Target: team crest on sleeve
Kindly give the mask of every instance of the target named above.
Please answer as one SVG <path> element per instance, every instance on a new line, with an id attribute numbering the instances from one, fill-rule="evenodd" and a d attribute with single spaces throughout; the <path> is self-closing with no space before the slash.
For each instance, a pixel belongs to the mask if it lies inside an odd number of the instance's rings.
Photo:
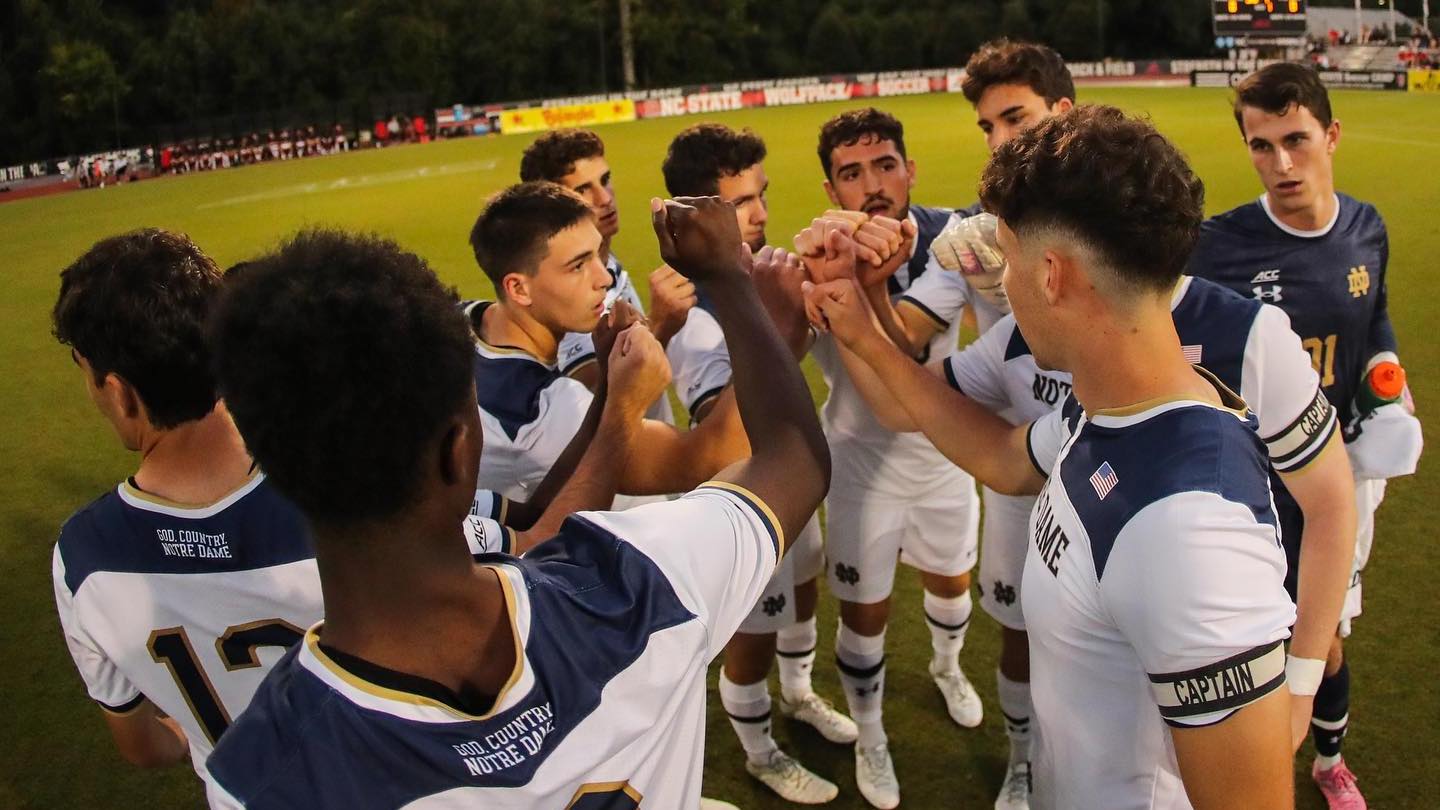
<path id="1" fill-rule="evenodd" d="M 1118 476 L 1108 461 L 1102 463 L 1089 478 L 1089 482 L 1099 498 L 1102 502 L 1119 483 Z"/>

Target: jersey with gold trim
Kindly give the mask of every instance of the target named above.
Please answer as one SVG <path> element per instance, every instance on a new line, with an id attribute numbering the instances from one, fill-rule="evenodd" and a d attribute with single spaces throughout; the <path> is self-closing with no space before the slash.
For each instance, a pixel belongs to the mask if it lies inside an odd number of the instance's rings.
<path id="1" fill-rule="evenodd" d="M 1323 390 L 1338 412 L 1342 427 L 1348 431 L 1355 416 L 1352 406 L 1371 358 L 1380 352 L 1396 352 L 1396 341 L 1387 306 L 1388 235 L 1382 218 L 1373 206 L 1339 193 L 1335 217 L 1325 228 L 1309 233 L 1288 227 L 1273 216 L 1266 196 L 1205 221 L 1188 271 L 1285 310 L 1320 374 Z"/>
<path id="2" fill-rule="evenodd" d="M 1269 464 L 1249 414 L 1193 401 L 1171 401 L 1136 412 L 1102 412 L 1078 418 L 1032 514 L 1023 582 L 1023 608 L 1033 664 L 1031 688 L 1038 728 L 1034 807 L 1190 808 L 1166 727 L 1216 724 L 1284 684 L 1284 642 L 1296 613 L 1283 587 L 1285 564 L 1268 484 Z M 1244 408 L 1236 396 L 1222 390 L 1227 405 Z"/>
<path id="3" fill-rule="evenodd" d="M 205 762 L 216 740 L 246 708 L 266 673 L 323 613 L 322 596 L 308 531 L 301 513 L 259 474 L 242 488 L 206 508 L 185 508 L 157 501 L 126 482 L 70 517 L 62 530 L 53 555 L 53 576 L 58 612 L 67 645 L 89 693 L 107 712 L 122 713 L 135 709 L 147 698 L 184 728 L 196 773 L 208 780 Z"/>
<path id="4" fill-rule="evenodd" d="M 469 714 L 440 685 L 344 660 L 322 648 L 323 626 L 287 655 L 211 758 L 211 806 L 263 808 L 577 808 L 694 807 L 699 799 L 703 755 L 706 666 L 723 648 L 769 580 L 785 541 L 770 510 L 752 494 L 734 485 L 711 483 L 677 500 L 614 513 L 582 513 L 567 520 L 556 537 L 522 557 L 480 558 L 499 574 L 520 659 L 507 685 L 484 715 Z"/>

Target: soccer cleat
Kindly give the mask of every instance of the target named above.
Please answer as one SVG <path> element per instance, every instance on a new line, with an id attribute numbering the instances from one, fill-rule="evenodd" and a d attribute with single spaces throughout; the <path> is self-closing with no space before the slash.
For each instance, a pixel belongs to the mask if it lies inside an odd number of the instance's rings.
<path id="1" fill-rule="evenodd" d="M 800 700 L 792 703 L 781 694 L 778 704 L 781 714 L 807 724 L 812 727 L 827 740 L 834 743 L 848 744 L 855 742 L 858 736 L 858 730 L 854 721 L 836 709 L 831 702 L 812 692 Z"/>
<path id="2" fill-rule="evenodd" d="M 1330 768 L 1321 770 L 1317 761 L 1312 767 L 1312 776 L 1326 800 L 1330 810 L 1366 810 L 1367 804 L 1358 787 L 1356 778 L 1343 761 Z"/>
<path id="3" fill-rule="evenodd" d="M 709 798 L 701 797 L 699 804 L 700 810 L 740 810 L 737 806 L 733 804 L 719 800 Z"/>
<path id="4" fill-rule="evenodd" d="M 781 797 L 792 803 L 809 805 L 822 804 L 833 800 L 838 794 L 837 786 L 808 770 L 792 757 L 775 748 L 764 763 L 757 764 L 747 759 L 745 765 L 746 771 Z"/>
<path id="5" fill-rule="evenodd" d="M 1010 764 L 1006 776 L 994 805 L 994 810 L 1029 810 L 1029 802 L 1032 789 L 1030 763 L 1023 761 Z"/>
<path id="6" fill-rule="evenodd" d="M 929 670 L 946 703 L 949 715 L 957 724 L 967 728 L 974 728 L 980 725 L 983 717 L 983 708 L 977 692 L 959 667 L 937 671 L 932 663 Z"/>
<path id="7" fill-rule="evenodd" d="M 889 810 L 898 806 L 900 800 L 898 783 L 887 744 L 882 743 L 872 747 L 864 747 L 857 745 L 855 749 L 856 761 L 855 775 L 858 788 L 863 797 L 873 806 L 882 810 Z"/>

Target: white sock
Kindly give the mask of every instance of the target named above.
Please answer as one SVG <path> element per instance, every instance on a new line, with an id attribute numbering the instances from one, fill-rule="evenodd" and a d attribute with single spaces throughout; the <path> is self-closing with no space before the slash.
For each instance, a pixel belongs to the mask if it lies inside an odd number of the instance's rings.
<path id="1" fill-rule="evenodd" d="M 1010 764 L 1029 761 L 1033 710 L 1029 683 L 1009 679 L 997 667 L 996 674 L 997 690 L 1002 711 L 1005 718 L 1006 732 L 1010 742 Z"/>
<path id="2" fill-rule="evenodd" d="M 776 646 L 781 692 L 788 702 L 798 702 L 813 692 L 812 673 L 818 639 L 816 620 L 813 616 L 809 619 L 783 628 L 777 632 Z"/>
<path id="3" fill-rule="evenodd" d="M 885 663 L 884 646 L 885 632 L 874 636 L 862 636 L 846 627 L 842 620 L 837 631 L 836 659 L 850 714 L 859 728 L 858 744 L 866 748 L 887 742 L 882 719 L 882 710 Z"/>
<path id="4" fill-rule="evenodd" d="M 1339 764 L 1343 759 L 1342 755 L 1338 754 L 1331 756 L 1321 755 L 1317 754 L 1316 761 L 1320 770 L 1328 770 Z"/>
<path id="5" fill-rule="evenodd" d="M 746 685 L 735 684 L 728 679 L 722 667 L 719 682 L 719 691 L 722 704 L 749 760 L 757 764 L 766 761 L 777 746 L 771 734 L 771 701 L 766 680 Z"/>
<path id="6" fill-rule="evenodd" d="M 926 591 L 923 598 L 923 605 L 927 625 L 930 631 L 933 651 L 932 669 L 936 671 L 950 671 L 958 668 L 958 656 L 963 647 L 973 608 L 973 599 L 968 591 L 959 597 L 949 598 L 940 597 Z"/>

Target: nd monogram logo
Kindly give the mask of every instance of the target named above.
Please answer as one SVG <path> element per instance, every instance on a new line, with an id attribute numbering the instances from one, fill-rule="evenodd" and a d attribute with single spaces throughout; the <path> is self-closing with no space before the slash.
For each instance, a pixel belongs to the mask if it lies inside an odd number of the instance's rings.
<path id="1" fill-rule="evenodd" d="M 762 609 L 765 614 L 772 617 L 777 615 L 784 609 L 787 600 L 783 594 L 765 598 L 762 603 Z"/>
<path id="2" fill-rule="evenodd" d="M 1367 295 L 1370 287 L 1370 276 L 1366 265 L 1361 265 L 1351 269 L 1347 276 L 1348 290 L 1352 297 L 1357 298 Z"/>
<path id="3" fill-rule="evenodd" d="M 1013 605 L 1017 599 L 1014 587 L 1005 585 L 1002 581 L 996 580 L 993 591 L 995 600 L 1001 604 L 1008 606 Z"/>
<path id="4" fill-rule="evenodd" d="M 853 586 L 859 583 L 860 577 L 858 570 L 854 567 L 837 562 L 835 567 L 836 577 L 840 582 Z"/>

